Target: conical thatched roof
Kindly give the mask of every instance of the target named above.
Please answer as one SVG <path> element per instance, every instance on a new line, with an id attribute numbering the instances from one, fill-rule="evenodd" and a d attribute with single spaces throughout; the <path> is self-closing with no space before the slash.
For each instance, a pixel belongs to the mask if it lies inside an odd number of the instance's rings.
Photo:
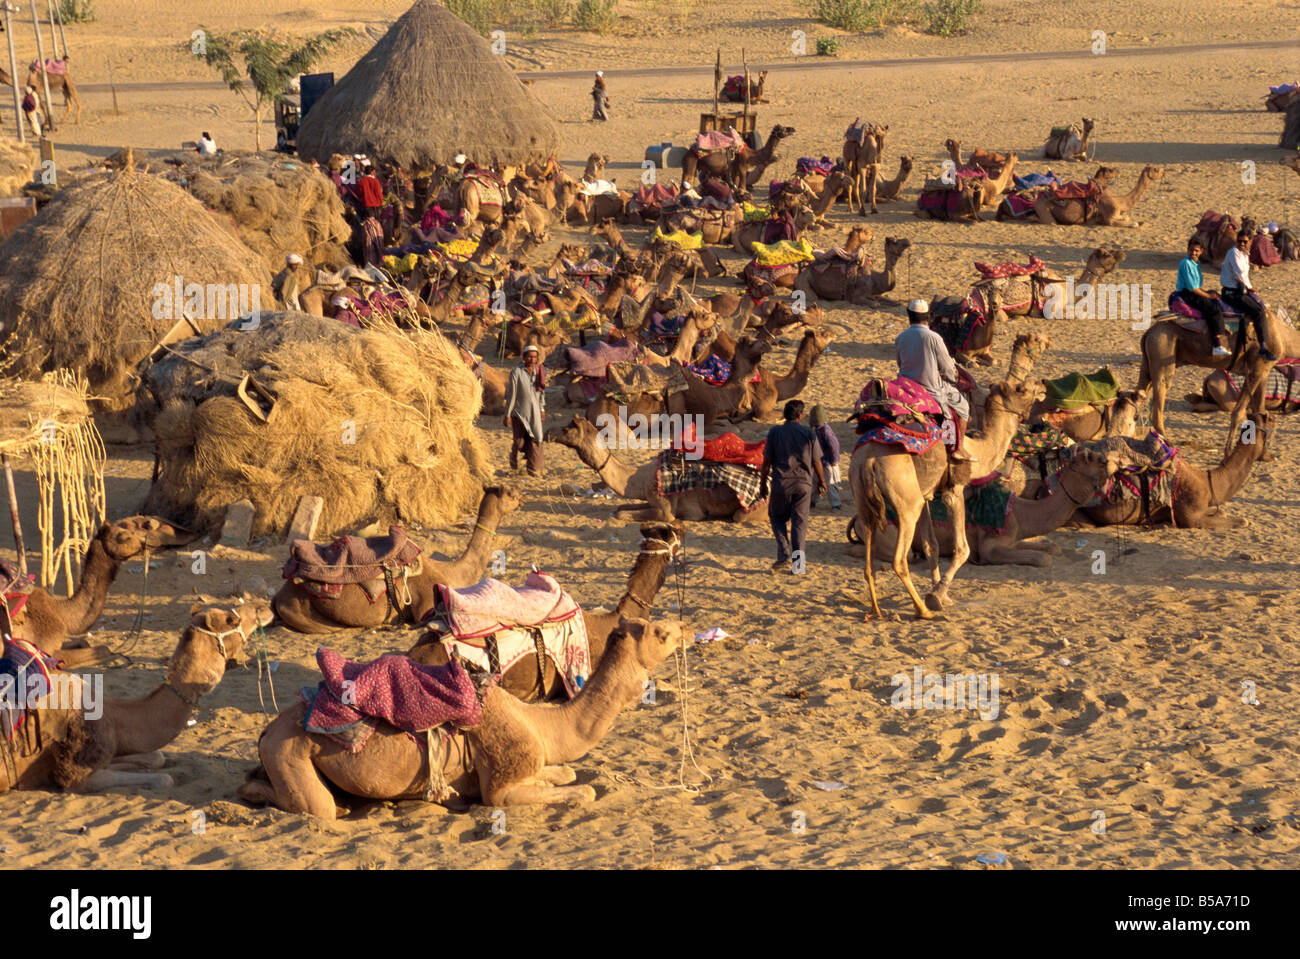
<path id="1" fill-rule="evenodd" d="M 120 409 L 128 405 L 129 373 L 188 311 L 195 326 L 205 333 L 225 326 L 240 315 L 240 294 L 252 305 L 256 295 L 263 310 L 274 309 L 269 273 L 261 261 L 194 198 L 178 186 L 154 176 L 128 170 L 90 176 L 61 190 L 39 215 L 21 226 L 0 248 L 0 302 L 5 354 L 16 358 L 14 373 L 29 377 L 42 370 L 65 368 L 87 376 L 99 409 Z M 163 286 L 173 295 L 179 277 L 183 293 L 203 288 L 201 310 L 187 309 L 194 301 L 158 293 Z"/>
<path id="2" fill-rule="evenodd" d="M 326 162 L 331 154 L 363 154 L 410 169 L 448 162 L 462 150 L 473 162 L 501 167 L 555 154 L 559 132 L 538 101 L 525 88 L 504 61 L 471 27 L 433 0 L 419 0 L 353 68 L 311 108 L 298 133 L 297 146 L 300 156 Z"/>

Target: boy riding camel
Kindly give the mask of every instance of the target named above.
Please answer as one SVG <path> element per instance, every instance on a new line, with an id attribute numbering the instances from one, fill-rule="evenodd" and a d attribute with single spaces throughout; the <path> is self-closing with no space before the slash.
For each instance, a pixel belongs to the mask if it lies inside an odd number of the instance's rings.
<path id="1" fill-rule="evenodd" d="M 943 339 L 928 326 L 931 318 L 928 303 L 918 298 L 910 303 L 907 310 L 910 326 L 896 337 L 895 345 L 900 377 L 910 379 L 925 388 L 944 409 L 955 430 L 955 442 L 948 455 L 955 461 L 968 461 L 972 458 L 965 452 L 962 445 L 966 423 L 969 418 L 969 402 L 957 387 L 958 371 Z"/>

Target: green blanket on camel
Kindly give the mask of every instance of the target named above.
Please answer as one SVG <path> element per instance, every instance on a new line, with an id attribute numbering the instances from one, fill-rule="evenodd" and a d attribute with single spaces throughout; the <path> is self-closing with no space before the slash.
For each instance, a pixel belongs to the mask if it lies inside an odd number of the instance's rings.
<path id="1" fill-rule="evenodd" d="M 1119 390 L 1119 384 L 1113 372 L 1107 366 L 1091 374 L 1071 373 L 1057 379 L 1045 380 L 1046 394 L 1045 405 L 1050 409 L 1072 410 L 1088 406 L 1095 403 L 1105 405 L 1115 398 Z"/>

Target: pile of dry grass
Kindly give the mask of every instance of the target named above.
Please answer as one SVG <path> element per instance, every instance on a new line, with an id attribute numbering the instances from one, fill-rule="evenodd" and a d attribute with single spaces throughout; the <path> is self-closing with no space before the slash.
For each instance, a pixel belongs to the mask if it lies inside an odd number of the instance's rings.
<path id="1" fill-rule="evenodd" d="M 270 275 L 257 257 L 229 234 L 201 204 L 179 187 L 155 176 L 126 171 L 92 175 L 62 189 L 40 214 L 22 225 L 0 248 L 0 319 L 3 323 L 4 351 L 16 374 L 27 379 L 52 369 L 67 369 L 87 377 L 97 410 L 121 410 L 132 402 L 132 371 L 181 317 L 186 304 L 168 303 L 158 295 L 160 285 L 174 290 L 176 280 L 222 292 L 221 309 L 201 310 L 191 320 L 204 333 L 224 326 L 234 318 L 223 293 L 233 285 L 271 305 Z"/>
<path id="2" fill-rule="evenodd" d="M 330 533 L 347 532 L 372 521 L 430 526 L 452 524 L 477 504 L 487 472 L 486 452 L 474 424 L 481 402 L 481 388 L 450 342 L 437 333 L 388 326 L 361 331 L 337 321 L 294 312 L 264 314 L 258 330 L 226 330 L 178 345 L 145 374 L 160 470 L 144 508 L 205 531 L 216 530 L 228 505 L 246 497 L 255 505 L 254 535 L 284 535 L 301 495 L 316 494 L 326 500 L 321 529 Z M 278 398 L 266 422 L 258 421 L 235 396 L 236 381 L 247 372 Z"/>
<path id="3" fill-rule="evenodd" d="M 0 196 L 6 197 L 21 196 L 24 187 L 32 182 L 34 172 L 39 164 L 39 154 L 30 146 L 8 137 L 0 137 Z"/>
<path id="4" fill-rule="evenodd" d="M 179 179 L 196 199 L 232 223 L 240 240 L 261 257 L 272 274 L 283 268 L 286 254 L 301 254 L 307 267 L 337 270 L 351 262 L 344 248 L 352 232 L 344 217 L 344 205 L 331 179 L 317 169 L 294 158 L 253 154 L 226 158 L 216 164 L 194 162 L 167 176 Z"/>

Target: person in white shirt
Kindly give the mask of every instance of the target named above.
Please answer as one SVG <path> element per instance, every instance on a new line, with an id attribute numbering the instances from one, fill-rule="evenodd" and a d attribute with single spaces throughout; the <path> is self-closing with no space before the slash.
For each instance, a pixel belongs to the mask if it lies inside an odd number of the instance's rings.
<path id="1" fill-rule="evenodd" d="M 1264 309 L 1262 303 L 1254 293 L 1249 277 L 1250 264 L 1249 255 L 1251 236 L 1243 230 L 1238 232 L 1235 245 L 1225 256 L 1220 278 L 1222 290 L 1221 299 L 1237 309 L 1244 318 L 1248 318 L 1253 325 L 1260 345 L 1260 357 L 1267 361 L 1275 361 L 1279 358 L 1267 348 L 1264 327 Z"/>
<path id="2" fill-rule="evenodd" d="M 907 309 L 910 326 L 898 335 L 895 344 L 900 377 L 911 379 L 926 389 L 943 408 L 955 428 L 955 441 L 949 457 L 956 461 L 966 461 L 971 458 L 963 449 L 964 425 L 969 418 L 969 401 L 955 386 L 958 376 L 957 369 L 941 336 L 928 327 L 931 317 L 927 301 L 918 299 L 911 302 Z"/>
<path id="3" fill-rule="evenodd" d="M 204 131 L 202 134 L 197 146 L 197 151 L 201 156 L 208 157 L 215 156 L 217 152 L 217 148 L 215 143 L 208 132 Z"/>

